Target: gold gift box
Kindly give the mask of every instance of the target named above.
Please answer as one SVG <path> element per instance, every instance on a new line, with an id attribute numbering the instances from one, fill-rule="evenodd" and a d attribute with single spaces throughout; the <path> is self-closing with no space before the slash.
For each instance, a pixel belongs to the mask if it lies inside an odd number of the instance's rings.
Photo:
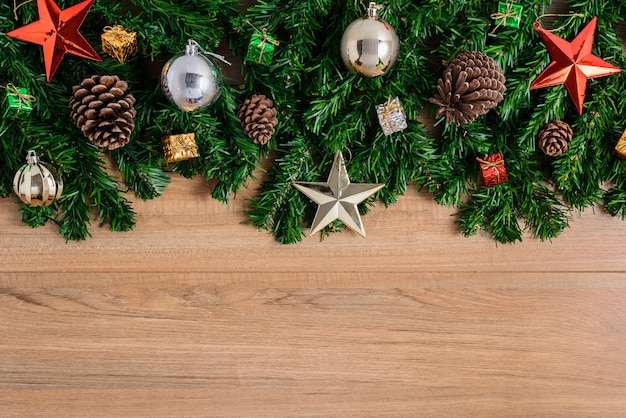
<path id="1" fill-rule="evenodd" d="M 101 36 L 103 51 L 117 59 L 120 63 L 124 63 L 128 58 L 138 47 L 138 40 L 136 32 L 128 32 L 122 25 L 115 25 L 112 27 L 107 25 L 104 29 L 104 33 Z"/>
<path id="2" fill-rule="evenodd" d="M 195 133 L 187 133 L 183 134 L 170 135 L 162 138 L 162 144 L 165 156 L 166 163 L 173 163 L 199 157 L 198 148 L 195 139 Z"/>

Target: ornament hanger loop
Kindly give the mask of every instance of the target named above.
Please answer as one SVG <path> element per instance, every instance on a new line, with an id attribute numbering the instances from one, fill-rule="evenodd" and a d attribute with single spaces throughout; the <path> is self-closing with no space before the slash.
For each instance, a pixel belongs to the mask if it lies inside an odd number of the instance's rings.
<path id="1" fill-rule="evenodd" d="M 263 36 L 264 40 L 266 39 L 275 45 L 277 46 L 281 43 L 279 41 L 271 40 L 268 37 L 268 31 L 266 27 L 265 27 L 260 30 L 255 26 L 248 20 L 244 21 L 250 26 L 257 32 Z"/>
<path id="2" fill-rule="evenodd" d="M 575 18 L 580 18 L 586 16 L 580 13 L 568 14 L 560 14 L 546 13 L 548 14 L 543 14 L 538 17 L 533 24 L 533 28 L 538 31 L 541 27 L 541 19 L 548 17 L 567 17 L 569 18 L 564 25 L 560 27 L 554 28 L 550 30 L 544 29 L 549 32 L 556 32 L 562 30 L 566 28 L 572 24 Z"/>
<path id="3" fill-rule="evenodd" d="M 13 3 L 13 11 L 16 22 L 18 19 L 17 10 L 21 7 L 35 0 L 26 0 L 19 4 L 17 4 L 17 0 L 14 0 Z"/>
<path id="4" fill-rule="evenodd" d="M 374 2 L 370 2 L 368 6 L 367 13 L 368 17 L 374 18 L 377 17 L 378 11 L 379 10 L 384 8 L 384 6 L 383 5 L 379 5 Z"/>
<path id="5" fill-rule="evenodd" d="M 197 55 L 199 51 L 204 54 L 209 55 L 218 59 L 228 65 L 232 65 L 224 56 L 207 51 L 201 47 L 199 43 L 193 39 L 189 39 L 186 48 L 186 55 Z"/>
<path id="6" fill-rule="evenodd" d="M 348 153 L 348 158 L 346 163 L 345 161 L 345 165 L 349 165 L 353 158 L 353 156 L 352 152 L 350 148 L 346 147 L 344 151 Z"/>
<path id="7" fill-rule="evenodd" d="M 27 152 L 27 156 L 26 159 L 28 164 L 33 165 L 38 163 L 38 158 L 37 154 L 35 150 L 30 150 Z"/>

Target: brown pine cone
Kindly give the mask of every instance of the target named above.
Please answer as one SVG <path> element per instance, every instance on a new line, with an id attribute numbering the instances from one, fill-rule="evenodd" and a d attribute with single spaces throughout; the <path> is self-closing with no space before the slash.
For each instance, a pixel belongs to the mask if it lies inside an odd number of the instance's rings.
<path id="1" fill-rule="evenodd" d="M 568 148 L 568 143 L 572 140 L 573 132 L 569 124 L 563 121 L 557 120 L 549 123 L 538 133 L 538 143 L 539 149 L 543 151 L 547 156 L 556 157 L 564 153 Z"/>
<path id="2" fill-rule="evenodd" d="M 275 127 L 278 122 L 276 117 L 277 113 L 272 100 L 263 95 L 254 95 L 246 99 L 238 112 L 238 116 L 241 120 L 242 127 L 248 136 L 257 144 L 263 145 L 267 143 L 275 132 Z"/>
<path id="3" fill-rule="evenodd" d="M 506 90 L 505 84 L 506 79 L 501 69 L 494 60 L 482 52 L 472 51 L 459 54 L 449 65 L 444 72 L 443 78 L 439 78 L 437 87 L 438 93 L 429 101 L 441 107 L 437 110 L 437 118 L 445 115 L 448 123 L 454 123 L 458 126 L 461 122 L 468 124 L 472 122 L 479 116 L 485 114 L 491 109 L 496 107 L 503 99 L 503 94 Z"/>
<path id="4" fill-rule="evenodd" d="M 131 133 L 134 128 L 134 118 L 137 112 L 134 108 L 135 100 L 132 94 L 126 93 L 128 85 L 125 81 L 120 80 L 118 76 L 101 76 L 95 75 L 84 80 L 78 85 L 73 87 L 73 93 L 70 100 L 71 116 L 77 127 L 81 129 L 84 135 L 99 147 L 111 150 L 124 146 L 129 142 Z"/>

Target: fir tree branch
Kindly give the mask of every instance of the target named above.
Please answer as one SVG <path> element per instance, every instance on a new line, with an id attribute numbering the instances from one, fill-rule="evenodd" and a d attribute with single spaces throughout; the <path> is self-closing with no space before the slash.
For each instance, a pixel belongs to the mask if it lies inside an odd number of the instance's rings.
<path id="1" fill-rule="evenodd" d="M 14 172 L 23 162 L 27 149 L 35 149 L 58 169 L 66 184 L 64 196 L 50 208 L 21 207 L 23 221 L 34 227 L 52 219 L 68 239 L 86 239 L 91 219 L 97 216 L 101 225 L 108 222 L 112 230 L 128 230 L 134 226 L 134 212 L 99 150 L 89 143 L 71 123 L 67 106 L 72 87 L 91 74 L 116 74 L 127 81 L 138 102 L 132 143 L 111 153 L 126 183 L 142 200 L 160 196 L 169 180 L 162 161 L 161 138 L 170 134 L 195 132 L 201 158 L 171 164 L 172 170 L 186 177 L 200 176 L 218 180 L 212 197 L 225 202 L 252 178 L 261 158 L 274 151 L 276 160 L 258 196 L 250 202 L 249 220 L 258 228 L 270 228 L 279 242 L 290 243 L 303 239 L 302 222 L 311 218 L 316 206 L 291 186 L 295 180 L 321 181 L 336 150 L 351 154 L 348 168 L 351 181 L 387 184 L 375 197 L 387 205 L 394 204 L 410 182 L 433 193 L 438 202 L 459 208 L 459 225 L 466 236 L 485 230 L 500 242 L 515 242 L 527 231 L 541 239 L 552 239 L 567 227 L 569 206 L 580 210 L 603 199 L 609 214 L 624 217 L 626 200 L 624 163 L 613 156 L 613 147 L 623 128 L 621 121 L 626 109 L 626 74 L 589 81 L 584 114 L 578 117 L 563 85 L 529 92 L 530 84 L 551 60 L 531 22 L 547 8 L 550 0 L 518 0 L 524 8 L 521 28 L 497 27 L 491 16 L 497 5 L 486 0 L 421 1 L 389 0 L 379 14 L 397 30 L 402 44 L 395 68 L 381 79 L 365 79 L 349 74 L 340 61 L 339 40 L 348 24 L 365 13 L 366 3 L 331 0 L 259 0 L 243 15 L 236 1 L 98 0 L 85 21 L 82 32 L 93 46 L 100 44 L 101 27 L 118 23 L 138 33 L 140 48 L 124 65 L 105 55 L 101 64 L 67 55 L 51 83 L 44 82 L 41 48 L 8 38 L 4 33 L 39 18 L 35 2 L 21 6 L 16 22 L 10 5 L 0 5 L 1 83 L 23 86 L 38 99 L 29 118 L 18 121 L 1 118 L 0 195 L 10 195 Z M 244 58 L 254 27 L 271 31 L 281 42 L 269 67 L 243 59 L 244 79 L 243 86 L 224 85 L 220 99 L 209 110 L 189 114 L 176 109 L 161 95 L 158 78 L 146 79 L 146 68 L 183 52 L 188 39 L 194 39 L 205 49 L 214 50 L 225 35 L 234 54 Z M 497 61 L 507 76 L 505 99 L 499 107 L 469 125 L 449 126 L 442 121 L 429 133 L 417 119 L 433 109 L 426 102 L 434 95 L 437 80 L 446 64 L 462 51 L 481 50 Z M 570 11 L 581 16 L 557 18 L 552 25 L 564 39 L 572 39 L 593 16 L 599 17 L 593 53 L 624 69 L 626 61 L 616 26 L 626 11 L 626 3 L 595 0 L 570 1 Z M 253 92 L 273 98 L 280 118 L 276 134 L 267 145 L 260 147 L 247 138 L 236 115 L 240 103 Z M 558 119 L 569 121 L 575 132 L 567 152 L 554 160 L 544 156 L 536 148 L 537 134 L 547 122 Z M 408 129 L 385 137 L 380 131 L 374 106 L 398 95 L 408 118 Z M 510 181 L 490 188 L 482 188 L 476 158 L 497 151 L 504 154 Z M 342 230 L 341 222 L 333 222 L 321 235 Z M 370 199 L 358 208 L 365 215 L 374 199 Z M 62 9 L 70 6 L 73 0 L 57 0 Z"/>
<path id="2" fill-rule="evenodd" d="M 279 242 L 285 244 L 294 243 L 300 241 L 304 234 L 301 220 L 305 217 L 306 209 L 306 201 L 299 191 L 292 186 L 294 181 L 307 179 L 306 173 L 310 173 L 314 165 L 310 153 L 306 147 L 304 138 L 295 135 L 293 141 L 281 146 L 278 150 L 283 156 L 275 161 L 269 175 L 268 181 L 264 182 L 259 195 L 251 199 L 250 206 L 248 213 L 251 222 L 258 228 L 271 230 Z"/>
<path id="3" fill-rule="evenodd" d="M 189 0 L 174 4 L 166 0 L 149 1 L 141 0 L 121 2 L 102 0 L 95 4 L 83 24 L 81 31 L 91 45 L 99 45 L 102 26 L 120 23 L 138 33 L 141 47 L 124 65 L 105 55 L 101 63 L 89 61 L 70 55 L 66 55 L 51 84 L 44 81 L 40 48 L 2 35 L 3 55 L 0 59 L 0 66 L 4 71 L 0 76 L 0 84 L 5 85 L 9 83 L 26 88 L 36 99 L 33 112 L 25 120 L 15 121 L 3 118 L 0 122 L 0 132 L 4 132 L 0 193 L 9 194 L 12 189 L 12 176 L 22 163 L 27 149 L 36 149 L 42 158 L 57 167 L 65 183 L 64 194 L 52 208 L 29 208 L 22 206 L 23 220 L 31 226 L 41 225 L 48 219 L 60 224 L 60 232 L 69 239 L 85 239 L 89 234 L 88 227 L 93 217 L 98 217 L 100 225 L 109 222 L 111 230 L 124 231 L 134 227 L 134 212 L 110 169 L 105 163 L 99 150 L 89 143 L 71 123 L 67 106 L 72 87 L 90 74 L 116 74 L 129 83 L 130 91 L 138 100 L 136 107 L 138 113 L 131 143 L 125 148 L 111 153 L 129 186 L 142 199 L 153 198 L 161 194 L 169 179 L 162 169 L 160 146 L 145 136 L 159 110 L 169 106 L 160 92 L 157 80 L 146 82 L 144 62 L 161 54 L 180 52 L 189 38 L 193 38 L 207 49 L 212 49 L 223 37 L 225 29 L 220 20 L 232 20 L 239 15 L 234 1 L 201 2 Z M 9 5 L 0 6 L 1 16 L 12 17 L 0 20 L 0 32 L 5 33 L 39 18 L 36 3 L 19 8 L 19 21 L 14 21 Z M 58 0 L 61 10 L 71 6 L 72 0 Z M 231 188 L 237 188 L 242 179 L 236 177 Z"/>

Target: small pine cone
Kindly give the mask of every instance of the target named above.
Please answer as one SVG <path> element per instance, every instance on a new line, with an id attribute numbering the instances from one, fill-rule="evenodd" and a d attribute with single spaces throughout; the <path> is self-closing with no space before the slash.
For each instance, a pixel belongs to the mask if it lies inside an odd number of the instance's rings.
<path id="1" fill-rule="evenodd" d="M 548 123 L 539 133 L 538 138 L 538 145 L 541 151 L 543 151 L 547 156 L 556 157 L 565 152 L 568 148 L 568 144 L 571 140 L 573 135 L 573 131 L 568 123 L 558 120 Z"/>
<path id="2" fill-rule="evenodd" d="M 439 106 L 437 117 L 445 115 L 448 123 L 454 123 L 458 126 L 461 122 L 468 124 L 474 121 L 478 116 L 486 114 L 491 109 L 496 107 L 503 99 L 503 95 L 506 90 L 505 84 L 506 79 L 501 69 L 494 60 L 482 52 L 472 51 L 459 54 L 444 71 L 443 78 L 439 78 L 437 87 L 438 93 L 429 101 Z"/>
<path id="3" fill-rule="evenodd" d="M 278 122 L 276 117 L 277 113 L 272 100 L 263 95 L 253 95 L 245 100 L 238 113 L 238 117 L 240 118 L 242 127 L 248 136 L 252 139 L 255 144 L 263 145 L 267 143 L 275 132 L 275 128 Z"/>
<path id="4" fill-rule="evenodd" d="M 71 116 L 75 124 L 83 133 L 90 140 L 98 147 L 112 150 L 126 145 L 129 141 L 131 133 L 134 128 L 134 119 L 136 112 L 134 107 L 135 99 L 133 95 L 126 92 L 128 85 L 125 81 L 120 80 L 118 76 L 99 76 L 95 75 L 82 81 L 80 85 L 74 86 L 72 96 L 70 100 Z"/>

